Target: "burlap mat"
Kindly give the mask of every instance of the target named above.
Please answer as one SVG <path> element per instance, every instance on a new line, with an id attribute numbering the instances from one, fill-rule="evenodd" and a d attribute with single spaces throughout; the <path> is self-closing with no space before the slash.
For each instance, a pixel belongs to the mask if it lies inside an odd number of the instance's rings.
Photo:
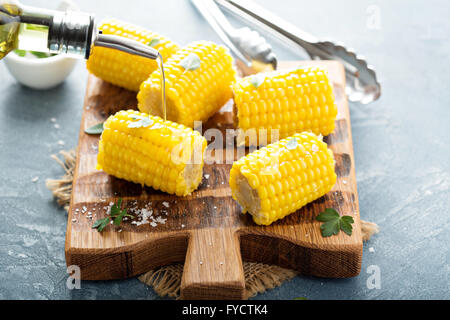
<path id="1" fill-rule="evenodd" d="M 246 284 L 246 299 L 279 286 L 284 282 L 291 279 L 297 275 L 296 271 L 285 269 L 280 267 L 257 263 L 244 262 L 244 269 Z M 159 296 L 164 297 L 178 298 L 180 293 L 180 286 L 183 269 L 183 264 L 176 264 L 149 271 L 137 279 L 152 287 Z M 53 180 L 47 180 L 46 184 L 49 190 L 51 190 L 58 204 L 68 211 L 71 197 L 73 176 L 76 162 L 76 152 L 73 150 L 69 151 L 60 151 L 63 161 L 55 155 L 51 157 L 64 168 L 65 172 L 64 176 L 59 179 Z M 368 241 L 373 235 L 379 232 L 377 224 L 361 221 L 363 238 L 364 241 Z"/>

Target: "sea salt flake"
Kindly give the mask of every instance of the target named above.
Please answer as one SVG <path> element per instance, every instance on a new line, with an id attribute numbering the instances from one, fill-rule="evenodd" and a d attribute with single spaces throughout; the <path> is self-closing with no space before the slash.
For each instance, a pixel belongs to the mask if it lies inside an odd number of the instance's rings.
<path id="1" fill-rule="evenodd" d="M 33 184 L 34 183 L 38 182 L 39 178 L 40 177 L 36 177 L 32 179 Z"/>
<path id="2" fill-rule="evenodd" d="M 369 247 L 369 252 L 374 253 L 375 251 L 375 250 L 372 246 L 370 249 Z"/>
<path id="3" fill-rule="evenodd" d="M 168 202 L 163 202 L 162 205 L 167 208 L 171 207 L 170 206 Z"/>
<path id="4" fill-rule="evenodd" d="M 207 181 L 210 177 L 210 175 L 209 174 L 205 174 L 204 176 L 206 180 L 207 178 Z"/>
<path id="5" fill-rule="evenodd" d="M 161 224 L 165 224 L 167 220 L 168 219 L 160 218 L 162 217 L 157 217 L 156 220 L 157 223 Z"/>

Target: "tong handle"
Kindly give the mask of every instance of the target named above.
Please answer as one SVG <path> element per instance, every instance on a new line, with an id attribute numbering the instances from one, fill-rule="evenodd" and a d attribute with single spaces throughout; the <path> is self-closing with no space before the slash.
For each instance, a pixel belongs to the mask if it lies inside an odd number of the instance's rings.
<path id="1" fill-rule="evenodd" d="M 252 64 L 239 49 L 235 46 L 230 37 L 231 36 L 230 32 L 233 29 L 231 25 L 213 1 L 214 0 L 191 0 L 191 1 L 208 22 L 221 39 L 229 49 L 233 52 L 236 57 L 249 67 L 251 67 Z M 220 14 L 218 19 L 211 11 L 211 7 L 216 9 Z"/>
<path id="2" fill-rule="evenodd" d="M 291 40 L 302 45 L 307 46 L 318 42 L 318 39 L 298 28 L 294 25 L 284 20 L 267 10 L 251 1 L 219 0 L 212 0 L 214 1 L 223 7 L 229 10 L 239 17 L 245 20 L 251 20 L 273 34 L 274 31 Z"/>

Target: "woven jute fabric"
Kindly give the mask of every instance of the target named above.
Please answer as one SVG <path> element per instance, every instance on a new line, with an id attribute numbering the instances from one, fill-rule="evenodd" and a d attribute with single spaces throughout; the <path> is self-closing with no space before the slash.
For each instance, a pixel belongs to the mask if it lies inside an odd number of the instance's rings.
<path id="1" fill-rule="evenodd" d="M 289 280 L 296 276 L 297 272 L 292 270 L 286 269 L 276 266 L 259 263 L 243 262 L 246 285 L 246 298 L 251 298 L 270 289 L 280 286 L 284 282 Z M 157 294 L 162 297 L 168 297 L 176 299 L 180 297 L 180 287 L 183 270 L 183 264 L 176 264 L 165 266 L 158 269 L 149 271 L 145 274 L 141 275 L 138 279 L 154 289 Z M 72 189 L 73 176 L 76 162 L 76 152 L 73 150 L 69 151 L 60 151 L 61 158 L 56 155 L 52 155 L 52 158 L 61 165 L 65 172 L 61 178 L 52 180 L 47 180 L 46 184 L 49 190 L 51 190 L 57 203 L 67 211 L 69 210 L 70 200 Z M 379 232 L 378 226 L 374 223 L 361 221 L 363 240 L 368 241 L 375 234 Z"/>

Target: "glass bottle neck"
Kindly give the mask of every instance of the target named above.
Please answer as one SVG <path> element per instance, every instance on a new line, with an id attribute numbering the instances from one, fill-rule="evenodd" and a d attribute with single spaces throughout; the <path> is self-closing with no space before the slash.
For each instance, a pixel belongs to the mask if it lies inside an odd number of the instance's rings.
<path id="1" fill-rule="evenodd" d="M 155 60 L 162 57 L 158 51 L 145 44 L 115 35 L 104 35 L 97 29 L 93 15 L 75 11 L 69 11 L 63 12 L 20 5 L 16 0 L 0 0 L 0 26 L 7 26 L 6 30 L 8 38 L 4 42 L 10 46 L 0 52 L 0 59 L 14 49 L 18 49 L 26 51 L 33 51 L 48 52 L 54 54 L 64 54 L 75 57 L 88 59 L 91 53 L 91 48 L 95 46 L 108 48 Z"/>
<path id="2" fill-rule="evenodd" d="M 85 13 L 70 11 L 65 12 L 49 10 L 26 6 L 22 6 L 22 13 L 20 16 L 20 23 L 48 27 L 47 47 L 51 54 L 65 54 L 76 57 L 85 58 L 89 58 L 91 46 L 95 38 L 95 34 L 96 30 L 94 18 L 93 16 Z"/>

